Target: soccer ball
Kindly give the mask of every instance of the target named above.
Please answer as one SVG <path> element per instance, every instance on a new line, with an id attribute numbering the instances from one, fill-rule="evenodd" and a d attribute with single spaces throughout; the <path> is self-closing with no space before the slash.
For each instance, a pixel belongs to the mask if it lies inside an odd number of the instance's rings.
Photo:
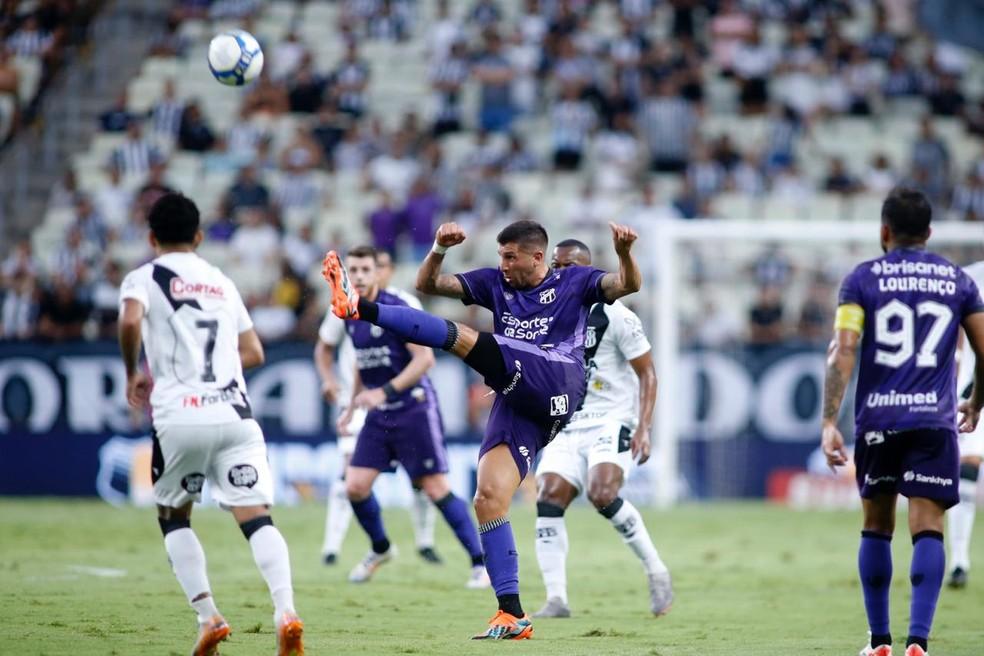
<path id="1" fill-rule="evenodd" d="M 217 35 L 211 40 L 208 51 L 208 62 L 211 73 L 220 83 L 230 86 L 241 86 L 255 79 L 261 72 L 264 62 L 264 57 L 258 42 L 252 34 L 241 30 L 234 30 Z"/>

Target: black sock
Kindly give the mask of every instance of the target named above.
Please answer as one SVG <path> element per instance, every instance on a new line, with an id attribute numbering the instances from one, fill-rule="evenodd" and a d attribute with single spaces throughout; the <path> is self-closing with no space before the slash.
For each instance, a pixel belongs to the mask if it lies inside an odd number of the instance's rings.
<path id="1" fill-rule="evenodd" d="M 518 618 L 522 618 L 524 614 L 520 602 L 520 598 L 518 594 L 506 594 L 497 596 L 500 609 Z"/>
<path id="2" fill-rule="evenodd" d="M 473 567 L 480 566 L 484 565 L 484 555 L 480 554 L 481 555 L 476 555 L 471 557 L 472 565 Z"/>
<path id="3" fill-rule="evenodd" d="M 884 645 L 891 646 L 892 644 L 892 638 L 890 634 L 885 634 L 881 635 L 877 634 L 872 634 L 870 642 L 871 647 L 874 648 Z"/>
<path id="4" fill-rule="evenodd" d="M 906 643 L 906 647 L 915 644 L 919 645 L 924 651 L 928 651 L 928 640 L 925 638 L 913 636 L 909 636 Z"/>
<path id="5" fill-rule="evenodd" d="M 379 312 L 377 304 L 360 296 L 357 307 L 360 319 L 371 323 L 376 321 L 378 318 Z"/>
<path id="6" fill-rule="evenodd" d="M 376 542 L 372 542 L 372 549 L 374 553 L 378 554 L 382 554 L 388 551 L 390 547 L 390 543 L 388 539 L 384 539 Z"/>

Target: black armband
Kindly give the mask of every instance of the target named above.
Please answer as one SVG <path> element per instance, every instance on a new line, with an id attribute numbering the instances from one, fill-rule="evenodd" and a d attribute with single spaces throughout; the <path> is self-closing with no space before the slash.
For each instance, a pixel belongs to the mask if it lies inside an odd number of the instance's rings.
<path id="1" fill-rule="evenodd" d="M 393 401 L 399 393 L 392 384 L 391 382 L 387 382 L 387 383 L 383 385 L 382 389 L 384 392 L 387 401 Z"/>

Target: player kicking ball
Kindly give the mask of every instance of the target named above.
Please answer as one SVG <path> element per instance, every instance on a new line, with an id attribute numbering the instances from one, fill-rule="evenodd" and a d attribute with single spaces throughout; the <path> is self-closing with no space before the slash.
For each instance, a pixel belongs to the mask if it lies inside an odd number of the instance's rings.
<path id="1" fill-rule="evenodd" d="M 538 488 L 536 553 L 547 594 L 546 604 L 533 617 L 567 618 L 571 615 L 568 605 L 566 567 L 568 539 L 564 518 L 565 510 L 579 493 L 586 491 L 589 500 L 601 515 L 608 519 L 642 563 L 648 579 L 651 611 L 658 616 L 668 613 L 673 597 L 670 574 L 655 548 L 638 510 L 618 495 L 636 458 L 640 465 L 648 460 L 650 452 L 649 434 L 657 390 L 657 383 L 650 345 L 637 316 L 619 301 L 610 304 L 598 303 L 591 307 L 588 317 L 585 350 L 587 388 L 583 402 L 562 432 L 544 448 L 537 469 Z M 552 266 L 554 270 L 591 265 L 591 252 L 584 243 L 571 239 L 560 242 L 553 251 Z"/>
<path id="2" fill-rule="evenodd" d="M 822 449 L 831 468 L 847 463 L 843 438 L 836 423 L 846 388 L 861 350 L 855 405 L 856 442 L 854 458 L 864 518 L 857 564 L 871 636 L 861 656 L 892 656 L 892 639 L 889 626 L 889 596 L 893 570 L 891 541 L 895 526 L 897 496 L 901 493 L 909 499 L 908 522 L 913 544 L 910 577 L 912 592 L 905 656 L 925 656 L 945 567 L 943 536 L 944 512 L 958 502 L 959 465 L 955 357 L 959 328 L 963 326 L 976 357 L 974 384 L 969 400 L 960 404 L 960 432 L 974 431 L 984 400 L 984 305 L 975 282 L 955 264 L 925 250 L 930 233 L 931 208 L 924 194 L 900 187 L 889 194 L 882 207 L 881 243 L 885 255 L 858 265 L 842 284 L 825 379 L 822 436 Z"/>
<path id="3" fill-rule="evenodd" d="M 119 338 L 127 379 L 127 401 L 136 408 L 150 402 L 153 419 L 152 482 L 166 551 L 176 577 L 198 617 L 199 635 L 192 656 L 212 656 L 232 631 L 216 607 L 208 580 L 204 550 L 190 524 L 193 503 L 200 500 L 203 483 L 210 481 L 214 498 L 232 513 L 250 546 L 256 563 L 273 597 L 278 656 L 303 656 L 302 623 L 294 609 L 288 546 L 268 513 L 273 501 L 273 487 L 263 435 L 252 415 L 242 371 L 264 361 L 264 351 L 236 286 L 219 270 L 194 253 L 203 238 L 197 206 L 181 194 L 163 195 L 149 211 L 150 241 L 158 257 L 128 274 L 122 283 Z M 141 345 L 145 351 L 152 379 L 139 369 Z"/>
<path id="4" fill-rule="evenodd" d="M 533 634 L 532 623 L 520 604 L 518 578 L 518 555 L 508 516 L 510 502 L 538 452 L 562 429 L 583 398 L 585 374 L 583 350 L 588 309 L 597 302 L 610 302 L 640 289 L 641 275 L 629 249 L 638 236 L 629 228 L 612 224 L 613 241 L 621 266 L 617 274 L 585 266 L 553 271 L 546 262 L 548 236 L 544 228 L 534 221 L 517 221 L 498 234 L 499 269 L 485 268 L 457 275 L 439 273 L 446 250 L 465 241 L 465 233 L 453 222 L 439 227 L 433 249 L 418 270 L 417 289 L 422 292 L 460 299 L 467 304 L 478 304 L 494 312 L 494 333 L 487 333 L 404 306 L 379 304 L 359 295 L 335 252 L 326 254 L 323 273 L 333 290 L 332 307 L 336 316 L 367 321 L 396 334 L 408 341 L 452 352 L 479 373 L 496 393 L 480 452 L 475 507 L 486 565 L 500 609 L 477 639 L 527 639 Z"/>
<path id="5" fill-rule="evenodd" d="M 314 363 L 322 381 L 321 392 L 326 403 L 337 405 L 337 417 L 343 416 L 352 397 L 356 366 L 355 350 L 346 334 L 345 321 L 337 317 L 329 310 L 319 328 L 314 354 Z M 337 445 L 343 460 L 340 477 L 333 482 L 329 491 L 322 554 L 322 562 L 331 567 L 336 563 L 352 516 L 352 510 L 344 480 L 344 473 L 355 449 L 356 439 L 364 423 L 366 412 L 364 408 L 355 408 L 344 433 L 338 433 Z M 434 535 L 436 508 L 424 491 L 414 487 L 412 502 L 409 509 L 419 556 L 428 563 L 439 564 L 443 562 L 434 547 Z M 378 251 L 376 256 L 377 276 L 380 288 L 398 297 L 412 307 L 421 309 L 419 301 L 413 295 L 389 286 L 393 270 L 392 259 L 387 251 Z"/>
<path id="6" fill-rule="evenodd" d="M 480 541 L 466 503 L 454 495 L 447 480 L 447 455 L 436 393 L 426 373 L 435 363 L 432 348 L 409 342 L 395 332 L 353 318 L 345 321 L 345 329 L 355 348 L 358 375 L 346 411 L 338 420 L 339 432 L 346 432 L 356 408 L 366 409 L 367 413 L 345 475 L 347 493 L 355 516 L 371 540 L 371 548 L 366 557 L 350 572 L 349 581 L 359 583 L 368 581 L 377 570 L 396 555 L 396 548 L 389 541 L 372 487 L 381 472 L 391 470 L 392 461 L 398 461 L 416 486 L 423 490 L 439 509 L 468 555 L 472 567 L 467 588 L 489 587 Z M 364 246 L 350 250 L 346 259 L 352 293 L 380 307 L 411 309 L 399 296 L 380 289 L 375 248 Z"/>

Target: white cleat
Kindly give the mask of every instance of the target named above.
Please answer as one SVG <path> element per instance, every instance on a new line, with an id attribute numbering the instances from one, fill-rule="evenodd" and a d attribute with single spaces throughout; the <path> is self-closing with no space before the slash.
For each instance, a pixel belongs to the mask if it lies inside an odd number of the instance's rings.
<path id="1" fill-rule="evenodd" d="M 668 571 L 664 573 L 648 575 L 648 584 L 650 596 L 650 608 L 652 613 L 658 617 L 666 614 L 670 611 L 674 598 L 671 577 Z"/>
<path id="2" fill-rule="evenodd" d="M 486 589 L 491 587 L 491 580 L 484 565 L 476 565 L 471 568 L 471 571 L 469 577 L 466 583 L 466 588 L 475 590 L 480 589 Z"/>
<path id="3" fill-rule="evenodd" d="M 556 597 L 549 598 L 541 609 L 531 616 L 535 618 L 570 618 L 571 612 L 566 602 Z"/>
<path id="4" fill-rule="evenodd" d="M 362 561 L 357 564 L 351 571 L 348 578 L 349 582 L 356 583 L 363 583 L 368 582 L 379 567 L 388 562 L 397 556 L 398 552 L 395 545 L 391 545 L 389 549 L 384 553 L 378 554 L 371 550 L 367 554 Z"/>

